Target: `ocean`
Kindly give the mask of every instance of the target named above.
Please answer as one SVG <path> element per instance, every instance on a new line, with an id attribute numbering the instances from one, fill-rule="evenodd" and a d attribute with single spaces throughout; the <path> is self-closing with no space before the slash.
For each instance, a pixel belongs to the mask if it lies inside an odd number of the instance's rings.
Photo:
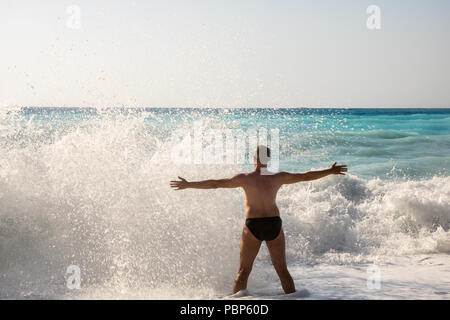
<path id="1" fill-rule="evenodd" d="M 180 176 L 190 180 L 221 178 L 252 170 L 251 151 L 255 143 L 267 143 L 276 155 L 270 168 L 274 170 L 300 172 L 329 167 L 334 162 L 348 165 L 348 175 L 327 177 L 316 181 L 285 186 L 280 190 L 277 200 L 286 234 L 288 266 L 298 288 L 306 288 L 310 293 L 309 299 L 368 299 L 419 298 L 448 299 L 450 295 L 450 109 L 288 109 L 88 108 L 0 108 L 0 299 L 109 298 L 156 299 L 212 299 L 230 295 L 239 260 L 239 242 L 244 220 L 244 197 L 241 189 L 172 191 L 168 182 Z M 264 244 L 249 279 L 249 298 L 280 297 L 282 291 Z M 80 287 L 71 286 L 74 269 L 80 277 Z"/>

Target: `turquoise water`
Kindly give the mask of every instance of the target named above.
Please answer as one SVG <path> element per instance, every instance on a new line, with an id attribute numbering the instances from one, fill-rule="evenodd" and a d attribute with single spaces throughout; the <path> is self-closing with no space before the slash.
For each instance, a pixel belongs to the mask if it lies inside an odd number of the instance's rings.
<path id="1" fill-rule="evenodd" d="M 197 126 L 203 133 L 212 130 L 220 137 L 229 130 L 237 134 L 236 142 L 245 140 L 253 130 L 279 130 L 279 170 L 298 171 L 327 167 L 335 161 L 349 165 L 349 174 L 345 176 L 330 176 L 316 181 L 283 186 L 277 197 L 287 241 L 287 261 L 292 270 L 307 270 L 312 265 L 355 265 L 359 268 L 398 256 L 422 261 L 423 255 L 450 253 L 450 109 L 117 109 L 22 108 L 0 112 L 0 298 L 59 298 L 64 297 L 123 298 L 217 298 L 229 294 L 238 265 L 240 236 L 244 219 L 244 195 L 241 189 L 172 191 L 168 182 L 179 176 L 192 180 L 227 177 L 252 168 L 251 164 L 242 162 L 231 163 L 175 163 L 172 151 L 179 145 L 192 152 L 194 140 L 177 140 L 179 131 L 184 138 L 195 136 Z M 280 287 L 267 253 L 264 248 L 258 256 L 250 281 L 250 288 Z M 73 265 L 81 269 L 82 288 L 78 293 L 66 289 L 67 268 Z M 215 140 L 204 140 L 202 144 L 202 157 Z M 302 286 L 303 277 L 298 276 L 298 287 Z"/>
<path id="2" fill-rule="evenodd" d="M 141 120 L 142 132 L 160 140 L 167 140 L 173 131 L 181 128 L 190 129 L 195 122 L 202 122 L 204 128 L 216 128 L 220 130 L 235 129 L 249 130 L 253 128 L 279 129 L 280 170 L 301 171 L 327 166 L 334 161 L 347 164 L 351 172 L 361 177 L 368 178 L 378 177 L 382 179 L 417 179 L 448 175 L 450 167 L 450 109 L 179 109 L 105 109 L 101 110 L 86 108 L 25 108 L 9 116 L 9 124 L 14 126 L 14 142 L 3 136 L 2 143 L 35 143 L 55 140 L 70 132 L 84 128 L 101 126 L 101 121 L 113 123 L 135 119 Z M 37 131 L 33 138 L 29 128 L 34 126 Z M 252 165 L 243 165 L 243 170 L 249 170 Z"/>

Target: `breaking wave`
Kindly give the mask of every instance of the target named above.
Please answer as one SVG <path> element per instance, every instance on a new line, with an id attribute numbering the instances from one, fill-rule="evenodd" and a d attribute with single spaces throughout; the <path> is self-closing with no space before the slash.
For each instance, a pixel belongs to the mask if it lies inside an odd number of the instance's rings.
<path id="1" fill-rule="evenodd" d="M 146 290 L 146 297 L 151 297 L 151 291 L 159 299 L 176 294 L 192 297 L 212 297 L 228 293 L 237 270 L 240 234 L 244 221 L 243 193 L 239 190 L 191 190 L 174 192 L 169 187 L 169 180 L 179 175 L 189 180 L 228 176 L 244 168 L 237 165 L 175 165 L 170 158 L 171 141 L 167 137 L 167 126 L 160 127 L 158 117 L 148 118 L 115 115 L 111 118 L 90 120 L 56 126 L 3 114 L 0 127 L 0 298 L 36 296 L 57 297 L 67 294 L 65 283 L 67 266 L 80 266 L 83 287 L 108 292 L 126 293 L 131 287 Z M 383 180 L 376 178 L 364 179 L 351 174 L 344 177 L 330 177 L 310 183 L 285 186 L 279 193 L 278 201 L 287 237 L 287 255 L 290 264 L 343 263 L 374 260 L 379 256 L 409 255 L 423 253 L 450 253 L 450 177 L 445 175 L 415 180 Z M 271 262 L 264 248 L 255 265 L 261 269 Z M 267 276 L 263 272 L 258 272 L 253 279 Z"/>

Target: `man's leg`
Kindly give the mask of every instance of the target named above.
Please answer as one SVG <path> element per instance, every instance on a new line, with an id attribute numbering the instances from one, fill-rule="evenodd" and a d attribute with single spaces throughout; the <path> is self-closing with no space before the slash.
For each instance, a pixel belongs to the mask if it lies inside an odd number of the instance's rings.
<path id="1" fill-rule="evenodd" d="M 250 231 L 246 226 L 244 226 L 240 246 L 240 263 L 238 273 L 235 280 L 234 284 L 233 293 L 236 293 L 247 288 L 247 283 L 249 275 L 252 269 L 253 263 L 257 255 L 261 245 L 261 241 L 258 240 Z"/>
<path id="2" fill-rule="evenodd" d="M 283 230 L 281 230 L 277 238 L 271 241 L 266 241 L 267 245 L 270 255 L 272 263 L 281 281 L 282 287 L 286 294 L 295 292 L 295 286 L 292 278 L 287 268 L 286 262 L 285 249 L 285 238 Z"/>

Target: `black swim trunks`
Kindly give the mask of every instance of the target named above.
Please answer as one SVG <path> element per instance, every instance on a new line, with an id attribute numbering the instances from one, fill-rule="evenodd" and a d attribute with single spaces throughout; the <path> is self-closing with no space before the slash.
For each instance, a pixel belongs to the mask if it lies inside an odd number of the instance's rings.
<path id="1" fill-rule="evenodd" d="M 269 241 L 273 240 L 278 237 L 282 227 L 282 219 L 278 216 L 273 217 L 259 218 L 247 218 L 245 223 L 248 228 L 255 237 L 261 241 Z"/>

